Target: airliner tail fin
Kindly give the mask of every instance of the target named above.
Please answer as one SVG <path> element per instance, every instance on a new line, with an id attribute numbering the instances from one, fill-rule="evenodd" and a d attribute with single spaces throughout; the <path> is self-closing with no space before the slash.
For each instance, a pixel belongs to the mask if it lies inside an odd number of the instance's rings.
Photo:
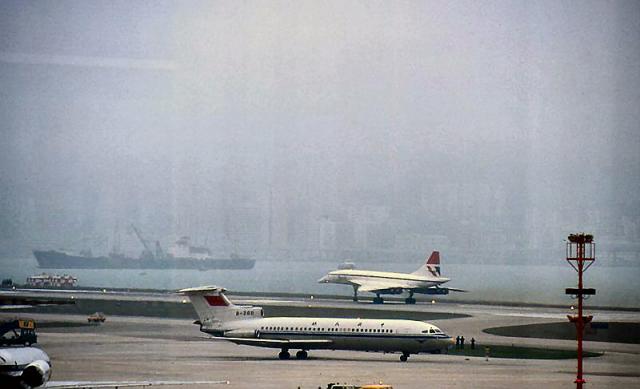
<path id="1" fill-rule="evenodd" d="M 199 318 L 202 327 L 209 328 L 224 327 L 223 323 L 234 321 L 248 319 L 253 319 L 262 317 L 262 308 L 249 306 L 239 306 L 232 303 L 225 294 L 226 289 L 215 286 L 203 286 L 201 287 L 189 288 L 180 290 L 179 293 L 188 296 Z"/>
<path id="2" fill-rule="evenodd" d="M 440 269 L 440 256 L 439 251 L 433 251 L 426 261 L 427 262 L 411 274 L 422 275 L 427 275 L 435 277 L 440 277 L 441 274 Z"/>

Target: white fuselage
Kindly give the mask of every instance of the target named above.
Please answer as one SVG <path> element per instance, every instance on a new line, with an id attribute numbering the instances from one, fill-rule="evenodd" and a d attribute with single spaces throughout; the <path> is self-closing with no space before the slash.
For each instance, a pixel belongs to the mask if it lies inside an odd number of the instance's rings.
<path id="1" fill-rule="evenodd" d="M 324 340 L 329 342 L 325 344 L 318 344 L 311 346 L 290 348 L 345 350 L 394 352 L 414 353 L 433 352 L 448 348 L 452 343 L 451 337 L 442 332 L 439 328 L 428 323 L 410 320 L 378 319 L 311 318 L 297 317 L 274 317 L 266 318 L 245 319 L 224 323 L 223 332 L 219 328 L 208 330 L 206 326 L 201 327 L 201 331 L 218 334 L 224 337 L 302 341 L 309 340 Z M 260 345 L 264 347 L 283 348 L 283 345 Z"/>
<path id="2" fill-rule="evenodd" d="M 388 272 L 359 270 L 337 270 L 329 273 L 318 281 L 322 283 L 329 283 L 353 285 L 359 285 L 367 283 L 379 284 L 382 290 L 384 288 L 391 290 L 395 288 L 400 292 L 404 289 L 424 289 L 440 285 L 449 281 L 449 278 L 426 275 L 419 275 L 407 273 Z"/>
<path id="3" fill-rule="evenodd" d="M 34 347 L 4 347 L 0 349 L 0 387 L 18 387 L 22 388 L 37 387 L 45 383 L 49 380 L 51 373 L 51 365 L 49 357 L 45 352 L 38 348 Z"/>
<path id="4" fill-rule="evenodd" d="M 21 374 L 24 368 L 35 361 L 41 360 L 50 365 L 50 361 L 48 355 L 40 349 L 35 347 L 4 347 L 0 349 L 0 366 L 5 371 L 11 375 Z"/>

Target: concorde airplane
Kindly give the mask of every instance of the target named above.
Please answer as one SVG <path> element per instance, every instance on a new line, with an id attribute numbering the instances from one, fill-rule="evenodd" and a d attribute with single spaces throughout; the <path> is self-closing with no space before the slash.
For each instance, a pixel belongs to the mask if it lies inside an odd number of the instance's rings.
<path id="1" fill-rule="evenodd" d="M 361 319 L 298 317 L 277 317 L 265 318 L 261 307 L 235 305 L 226 297 L 224 288 L 213 286 L 205 286 L 179 290 L 179 292 L 188 296 L 199 318 L 197 322 L 202 332 L 212 335 L 211 339 L 231 341 L 237 344 L 280 349 L 279 359 L 290 359 L 289 350 L 297 349 L 296 358 L 305 360 L 310 349 L 349 350 L 389 352 L 399 352 L 401 361 L 407 361 L 410 354 L 425 353 L 438 353 L 454 344 L 452 338 L 433 325 L 422 321 L 387 319 Z"/>
<path id="2" fill-rule="evenodd" d="M 34 347 L 1 347 L 0 352 L 0 388 L 15 389 L 45 388 L 66 389 L 95 388 L 113 388 L 136 387 L 168 385 L 228 384 L 228 381 L 50 381 L 52 371 L 50 358 L 42 349 Z"/>
<path id="3" fill-rule="evenodd" d="M 414 293 L 429 294 L 447 294 L 451 291 L 466 292 L 461 289 L 439 286 L 451 280 L 440 275 L 440 257 L 438 251 L 433 251 L 425 264 L 412 273 L 404 273 L 349 269 L 331 271 L 317 282 L 321 283 L 350 284 L 354 290 L 354 301 L 358 301 L 358 291 L 376 293 L 373 303 L 380 304 L 384 302 L 380 294 L 400 294 L 406 291 L 409 292 L 409 297 L 404 300 L 408 304 L 415 304 Z"/>

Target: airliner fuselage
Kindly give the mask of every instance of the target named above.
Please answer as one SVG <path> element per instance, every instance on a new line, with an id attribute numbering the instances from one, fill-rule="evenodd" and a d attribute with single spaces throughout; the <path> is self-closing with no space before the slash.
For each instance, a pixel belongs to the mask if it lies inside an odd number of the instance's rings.
<path id="1" fill-rule="evenodd" d="M 435 352 L 445 349 L 451 345 L 451 338 L 435 326 L 424 322 L 407 320 L 396 320 L 325 318 L 274 317 L 240 321 L 225 323 L 226 330 L 214 329 L 200 328 L 203 332 L 230 337 L 262 339 L 269 340 L 296 340 L 300 341 L 317 340 L 327 340 L 324 344 L 319 343 L 311 347 L 320 349 L 395 352 L 401 351 L 408 353 Z M 264 347 L 283 348 L 282 344 L 275 343 L 270 347 L 266 342 Z"/>
<path id="2" fill-rule="evenodd" d="M 235 305 L 224 295 L 225 289 L 214 286 L 203 286 L 179 291 L 188 296 L 199 318 L 200 331 L 211 334 L 213 340 L 227 340 L 237 344 L 282 349 L 279 355 L 280 359 L 289 359 L 289 350 L 297 349 L 296 358 L 306 359 L 308 350 L 317 349 L 398 352 L 402 354 L 401 360 L 405 362 L 410 354 L 421 353 L 435 353 L 450 347 L 453 343 L 451 337 L 432 324 L 414 320 L 382 319 L 291 317 L 277 317 L 265 318 L 261 307 Z"/>
<path id="3" fill-rule="evenodd" d="M 381 294 L 400 294 L 408 291 L 409 297 L 404 301 L 408 304 L 415 304 L 414 293 L 431 294 L 447 294 L 451 291 L 464 291 L 460 289 L 440 286 L 451 280 L 440 275 L 440 259 L 439 252 L 435 251 L 426 259 L 426 263 L 412 273 L 389 272 L 354 269 L 344 269 L 332 271 L 317 281 L 321 283 L 343 284 L 352 286 L 354 291 L 354 301 L 358 301 L 358 291 L 376 293 L 373 303 L 384 303 Z"/>
<path id="4" fill-rule="evenodd" d="M 401 281 L 404 289 L 413 289 L 428 288 L 438 286 L 451 280 L 445 277 L 427 276 L 417 275 L 406 273 L 374 271 L 358 270 L 337 270 L 329 273 L 319 280 L 320 283 L 332 283 L 352 285 L 356 284 L 360 284 L 371 281 L 384 283 Z"/>

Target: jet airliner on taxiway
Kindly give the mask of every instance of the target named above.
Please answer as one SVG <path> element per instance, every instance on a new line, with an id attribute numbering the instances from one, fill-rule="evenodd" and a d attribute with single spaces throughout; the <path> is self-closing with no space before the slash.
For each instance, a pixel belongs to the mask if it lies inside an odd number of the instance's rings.
<path id="1" fill-rule="evenodd" d="M 425 264 L 412 273 L 385 272 L 353 269 L 331 271 L 317 282 L 322 283 L 350 284 L 354 290 L 354 301 L 358 301 L 358 291 L 375 293 L 374 303 L 380 304 L 384 301 L 379 294 L 400 294 L 405 291 L 409 291 L 409 297 L 404 300 L 408 304 L 415 304 L 414 293 L 429 294 L 447 294 L 451 291 L 466 292 L 460 289 L 439 286 L 451 280 L 440 275 L 440 257 L 438 251 L 433 251 Z"/>
<path id="2" fill-rule="evenodd" d="M 295 356 L 299 359 L 307 359 L 307 350 L 316 349 L 401 352 L 401 361 L 406 361 L 409 355 L 424 352 L 437 353 L 453 344 L 452 338 L 435 326 L 425 322 L 409 320 L 377 319 L 355 319 L 304 317 L 278 317 L 264 318 L 262 308 L 250 306 L 236 306 L 224 295 L 225 289 L 214 286 L 205 286 L 179 290 L 179 292 L 188 296 L 199 317 L 200 330 L 211 335 L 213 340 L 227 340 L 237 344 L 281 349 L 279 359 L 290 359 L 289 349 L 299 349 Z"/>

